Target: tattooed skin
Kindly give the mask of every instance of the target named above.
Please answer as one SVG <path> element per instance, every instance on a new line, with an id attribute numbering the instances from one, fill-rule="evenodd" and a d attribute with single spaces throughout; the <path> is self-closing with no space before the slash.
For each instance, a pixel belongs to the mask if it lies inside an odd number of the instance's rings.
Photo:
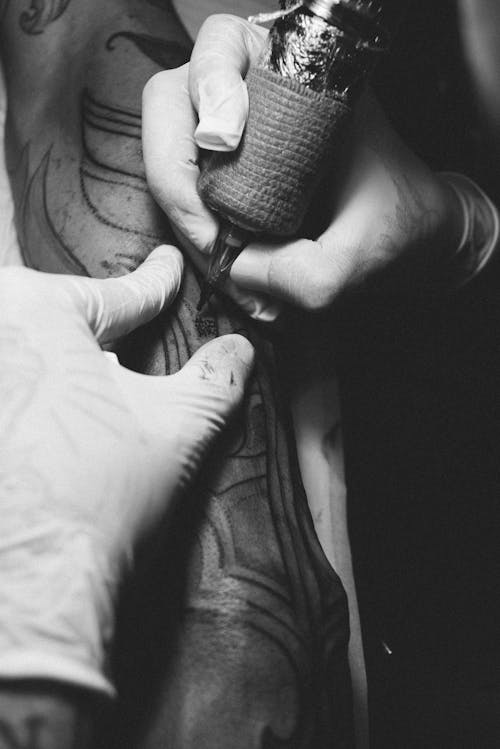
<path id="1" fill-rule="evenodd" d="M 174 373 L 209 338 L 244 328 L 257 349 L 258 367 L 240 421 L 213 454 L 179 525 L 178 546 L 165 551 L 165 563 L 158 562 L 155 569 L 166 575 L 141 579 L 126 601 L 115 661 L 121 699 L 118 721 L 105 745 L 119 749 L 200 749 L 351 749 L 353 742 L 351 695 L 347 658 L 349 629 L 346 597 L 338 576 L 330 568 L 317 541 L 297 469 L 287 410 L 279 398 L 278 374 L 272 346 L 235 313 L 220 306 L 199 322 L 195 310 L 201 285 L 195 271 L 188 266 L 182 291 L 173 309 L 120 344 L 120 361 L 136 370 L 157 374 Z M 91 41 L 89 56 L 72 61 L 80 70 L 46 108 L 48 126 L 30 125 L 19 114 L 26 102 L 11 100 L 10 165 L 20 243 L 26 263 L 41 270 L 106 277 L 130 271 L 161 241 L 173 242 L 172 232 L 147 190 L 141 151 L 140 95 L 146 79 L 162 67 L 175 67 L 189 59 L 190 44 L 166 2 L 148 2 L 167 12 L 146 11 L 144 2 L 114 2 L 110 16 L 96 0 L 89 3 L 92 27 L 84 32 Z M 136 9 L 141 21 L 134 24 L 125 12 L 117 18 L 116 7 Z M 52 49 L 52 63 L 64 72 L 65 55 Z M 74 29 L 69 30 L 66 54 L 70 54 Z"/>
<path id="2" fill-rule="evenodd" d="M 41 34 L 47 26 L 62 15 L 69 4 L 70 0 L 32 0 L 30 8 L 22 13 L 20 19 L 20 25 L 23 31 L 30 34 Z"/>

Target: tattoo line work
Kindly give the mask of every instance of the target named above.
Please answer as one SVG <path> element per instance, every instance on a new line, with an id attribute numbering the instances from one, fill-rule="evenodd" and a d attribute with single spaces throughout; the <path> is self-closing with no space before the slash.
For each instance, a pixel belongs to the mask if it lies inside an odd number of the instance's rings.
<path id="1" fill-rule="evenodd" d="M 206 744 L 229 749 L 238 734 L 242 745 L 270 749 L 325 749 L 332 744 L 347 749 L 352 747 L 352 717 L 347 655 L 349 629 L 346 596 L 339 579 L 327 563 L 314 532 L 288 433 L 288 417 L 279 397 L 280 389 L 272 348 L 251 331 L 250 337 L 257 348 L 259 364 L 240 420 L 219 445 L 197 486 L 205 501 L 200 527 L 190 529 L 183 622 L 172 650 L 168 669 L 160 677 L 150 723 L 158 722 L 173 734 L 162 742 L 185 749 Z M 55 216 L 50 178 L 51 149 L 32 173 L 27 145 L 14 179 L 21 244 L 26 263 L 44 270 L 114 276 L 134 267 L 158 240 L 173 236 L 146 188 L 140 138 L 141 114 L 89 88 L 82 96 L 82 128 L 78 170 L 70 174 L 78 230 L 70 240 L 66 224 Z M 241 329 L 242 321 L 219 308 L 200 325 L 195 308 L 200 288 L 194 271 L 187 267 L 182 291 L 172 309 L 124 343 L 123 364 L 158 374 L 175 373 L 206 339 Z M 180 61 L 186 49 L 140 34 L 120 31 L 109 38 L 106 48 L 112 53 L 120 43 L 130 43 L 157 66 Z M 127 686 L 130 705 L 151 704 L 145 699 L 134 700 L 134 683 Z M 159 650 L 169 649 L 163 641 Z"/>

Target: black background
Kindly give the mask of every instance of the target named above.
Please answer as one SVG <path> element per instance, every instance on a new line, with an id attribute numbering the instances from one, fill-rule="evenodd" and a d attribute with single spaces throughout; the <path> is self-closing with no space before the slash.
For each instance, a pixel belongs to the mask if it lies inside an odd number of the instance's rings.
<path id="1" fill-rule="evenodd" d="M 368 666 L 373 747 L 430 749 L 500 747 L 500 608 L 498 604 L 500 574 L 500 441 L 499 270 L 494 262 L 484 274 L 459 293 L 418 298 L 397 294 L 364 293 L 338 306 L 334 322 L 342 355 L 342 385 L 349 496 L 349 515 Z M 454 2 L 424 0 L 413 4 L 400 26 L 390 55 L 378 69 L 374 86 L 401 137 L 434 169 L 464 172 L 497 197 L 496 168 L 463 57 Z"/>

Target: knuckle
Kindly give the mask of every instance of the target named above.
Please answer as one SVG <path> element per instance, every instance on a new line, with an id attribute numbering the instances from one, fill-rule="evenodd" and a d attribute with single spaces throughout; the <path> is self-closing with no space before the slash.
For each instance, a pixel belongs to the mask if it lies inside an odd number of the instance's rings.
<path id="1" fill-rule="evenodd" d="M 302 280 L 300 302 L 303 307 L 309 311 L 323 311 L 331 305 L 334 299 L 334 290 L 330 276 L 324 266 L 319 262 L 311 265 L 308 273 L 303 276 Z"/>
<path id="2" fill-rule="evenodd" d="M 106 314 L 106 307 L 102 284 L 107 283 L 112 283 L 117 279 L 112 279 L 108 281 L 101 281 L 98 279 L 83 279 L 85 283 L 77 285 L 77 290 L 78 296 L 75 300 L 88 321 L 96 336 L 99 336 L 105 328 Z"/>
<path id="3" fill-rule="evenodd" d="M 312 243 L 314 246 L 307 274 L 305 274 L 303 288 L 303 306 L 310 311 L 323 311 L 332 305 L 344 285 L 349 274 L 349 265 L 346 252 L 332 254 L 319 238 Z"/>
<path id="4" fill-rule="evenodd" d="M 312 282 L 310 286 L 305 288 L 305 292 L 302 298 L 303 306 L 308 310 L 312 312 L 317 311 L 322 311 L 326 309 L 332 304 L 334 297 L 332 290 L 327 281 L 321 278 Z"/>
<path id="5" fill-rule="evenodd" d="M 171 215 L 177 210 L 177 202 L 179 199 L 179 189 L 176 190 L 171 180 L 166 177 L 161 161 L 154 159 L 145 159 L 144 163 L 148 186 L 150 192 L 159 205 L 167 214 L 171 221 L 175 221 L 175 215 Z"/>
<path id="6" fill-rule="evenodd" d="M 283 252 L 271 253 L 268 274 L 268 286 L 271 292 L 275 292 L 277 296 L 283 296 L 302 308 L 309 311 L 320 311 L 329 306 L 333 300 L 334 290 L 331 281 L 331 269 L 322 254 L 321 248 L 317 241 L 301 239 L 294 243 Z"/>

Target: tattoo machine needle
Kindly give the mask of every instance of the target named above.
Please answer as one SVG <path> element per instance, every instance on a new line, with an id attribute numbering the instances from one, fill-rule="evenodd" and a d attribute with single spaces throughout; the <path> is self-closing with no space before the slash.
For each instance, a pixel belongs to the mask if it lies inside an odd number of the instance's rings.
<path id="1" fill-rule="evenodd" d="M 286 238 L 296 235 L 332 154 L 340 147 L 353 105 L 377 59 L 388 47 L 388 36 L 380 21 L 383 0 L 281 0 L 281 10 L 249 19 L 260 22 L 275 20 L 259 60 L 251 66 L 246 78 L 249 100 L 249 115 L 239 147 L 235 152 L 212 152 L 206 161 L 197 182 L 201 199 L 221 218 L 221 229 L 211 255 L 207 277 L 202 287 L 198 310 L 202 309 L 215 291 L 222 287 L 237 256 L 254 237 Z"/>

